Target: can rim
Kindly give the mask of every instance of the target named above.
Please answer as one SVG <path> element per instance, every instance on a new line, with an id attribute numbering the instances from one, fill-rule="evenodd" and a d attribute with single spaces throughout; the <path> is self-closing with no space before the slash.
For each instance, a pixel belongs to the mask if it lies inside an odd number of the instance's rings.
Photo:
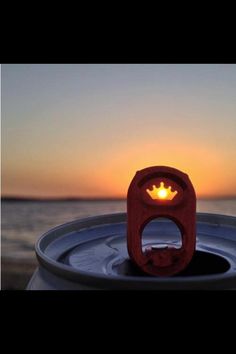
<path id="1" fill-rule="evenodd" d="M 68 265 L 60 263 L 46 255 L 43 251 L 54 237 L 56 232 L 58 236 L 74 231 L 80 231 L 85 228 L 109 224 L 113 222 L 120 223 L 126 222 L 126 213 L 116 213 L 114 214 L 107 214 L 79 219 L 57 226 L 44 233 L 37 241 L 35 245 L 35 251 L 39 263 L 49 271 L 58 276 L 71 281 L 82 283 L 88 285 L 109 289 L 138 289 L 158 289 L 158 285 L 163 288 L 164 284 L 166 288 L 173 289 L 178 284 L 180 289 L 189 288 L 194 289 L 194 287 L 199 288 L 199 282 L 201 282 L 203 288 L 211 289 L 218 288 L 225 288 L 225 285 L 229 286 L 230 283 L 235 286 L 236 274 L 232 272 L 228 272 L 220 274 L 214 274 L 183 277 L 184 276 L 172 277 L 163 277 L 161 278 L 136 276 L 135 278 L 131 276 L 111 275 L 89 272 L 89 273 L 81 270 L 75 269 Z M 227 215 L 204 213 L 197 213 L 197 222 L 218 225 L 223 225 L 236 227 L 236 217 Z"/>

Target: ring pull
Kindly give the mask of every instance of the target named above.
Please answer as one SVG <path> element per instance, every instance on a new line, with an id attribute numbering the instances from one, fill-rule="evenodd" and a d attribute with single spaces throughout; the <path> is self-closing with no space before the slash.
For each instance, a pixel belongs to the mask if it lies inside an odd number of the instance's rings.
<path id="1" fill-rule="evenodd" d="M 127 246 L 129 255 L 132 261 L 143 271 L 148 274 L 158 276 L 170 276 L 180 272 L 188 265 L 192 258 L 196 247 L 196 195 L 192 184 L 187 174 L 171 167 L 159 166 L 155 166 L 138 171 L 131 182 L 128 190 L 127 201 Z M 180 249 L 168 246 L 163 249 L 152 248 L 144 251 L 142 249 L 142 232 L 146 224 L 153 219 L 159 217 L 163 217 L 168 218 L 174 221 L 180 229 L 182 238 L 182 245 Z"/>

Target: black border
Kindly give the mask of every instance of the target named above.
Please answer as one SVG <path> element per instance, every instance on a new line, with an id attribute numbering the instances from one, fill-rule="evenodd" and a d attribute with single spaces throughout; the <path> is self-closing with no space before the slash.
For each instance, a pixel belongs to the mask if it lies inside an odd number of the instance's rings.
<path id="1" fill-rule="evenodd" d="M 158 29 L 154 32 L 146 33 L 145 28 L 142 33 L 137 29 L 131 37 L 129 32 L 109 32 L 109 28 L 105 31 L 98 29 L 91 32 L 87 31 L 83 28 L 78 27 L 75 33 L 61 30 L 57 28 L 57 32 L 53 34 L 49 31 L 48 33 L 37 31 L 30 34 L 21 30 L 10 33 L 8 37 L 4 37 L 2 45 L 1 56 L 1 63 L 30 63 L 81 64 L 116 64 L 120 63 L 135 64 L 147 63 L 152 64 L 159 63 L 174 64 L 178 63 L 191 64 L 205 63 L 218 64 L 236 63 L 236 54 L 233 35 L 233 32 L 228 32 L 225 36 L 223 32 L 206 33 L 192 34 L 186 27 L 186 32 L 179 32 L 177 28 L 170 33 L 162 31 L 158 33 Z"/>
<path id="2" fill-rule="evenodd" d="M 33 318 L 37 317 L 47 318 L 53 320 L 70 315 L 77 317 L 80 324 L 83 318 L 92 320 L 98 318 L 102 319 L 108 315 L 115 323 L 120 316 L 125 316 L 122 321 L 144 316 L 147 320 L 143 325 L 147 326 L 149 316 L 157 320 L 164 316 L 169 322 L 170 327 L 174 328 L 174 324 L 178 326 L 178 321 L 185 319 L 194 320 L 201 315 L 201 322 L 204 318 L 217 316 L 218 320 L 221 315 L 235 318 L 236 312 L 235 302 L 236 296 L 236 291 L 231 290 L 223 291 L 117 291 L 30 291 L 1 291 L 1 296 L 7 311 L 7 317 L 11 318 L 18 316 L 23 318 L 28 315 Z"/>

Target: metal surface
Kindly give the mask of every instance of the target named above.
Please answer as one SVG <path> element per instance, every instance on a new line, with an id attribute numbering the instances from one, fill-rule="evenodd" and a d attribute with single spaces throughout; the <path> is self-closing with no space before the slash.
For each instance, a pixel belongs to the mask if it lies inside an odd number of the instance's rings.
<path id="1" fill-rule="evenodd" d="M 136 265 L 144 272 L 151 275 L 166 276 L 171 276 L 184 270 L 189 264 L 194 254 L 196 243 L 196 195 L 192 184 L 187 174 L 184 173 L 177 169 L 165 166 L 154 166 L 137 171 L 129 186 L 127 198 L 127 244 L 129 256 Z M 159 217 L 164 217 L 173 220 L 178 227 L 181 233 L 182 243 L 181 247 L 177 248 L 172 245 L 157 249 L 154 247 L 147 248 L 143 252 L 141 238 L 144 227 L 152 220 Z"/>
<path id="2" fill-rule="evenodd" d="M 130 289 L 141 290 L 158 289 L 236 289 L 236 217 L 201 213 L 197 213 L 197 242 L 195 255 L 186 270 L 179 274 L 171 277 L 155 277 L 144 274 L 131 263 L 127 252 L 126 237 L 126 213 L 106 215 L 79 220 L 59 226 L 43 235 L 36 244 L 36 254 L 39 262 L 39 266 L 28 285 L 27 290 L 61 290 L 104 289 Z M 178 245 L 180 240 L 175 226 L 170 220 L 161 219 L 152 222 L 145 228 L 142 239 L 144 247 L 148 246 L 157 247 L 170 244 Z"/>

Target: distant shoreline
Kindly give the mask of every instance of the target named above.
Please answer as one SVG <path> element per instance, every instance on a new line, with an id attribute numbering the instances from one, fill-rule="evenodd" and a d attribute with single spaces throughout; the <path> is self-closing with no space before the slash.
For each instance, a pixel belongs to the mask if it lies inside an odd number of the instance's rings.
<path id="1" fill-rule="evenodd" d="M 1 201 L 14 202 L 40 202 L 70 202 L 87 201 L 91 202 L 102 201 L 106 202 L 109 201 L 124 201 L 127 199 L 125 198 L 119 198 L 114 197 L 110 198 L 106 197 L 95 197 L 91 198 L 87 197 L 83 198 L 84 197 L 77 197 L 53 198 L 40 198 L 34 197 L 30 198 L 24 197 L 1 197 Z"/>
<path id="2" fill-rule="evenodd" d="M 53 197 L 49 198 L 29 197 L 20 197 L 14 196 L 10 197 L 6 196 L 2 196 L 0 201 L 9 202 L 99 202 L 120 201 L 126 201 L 126 198 L 118 197 Z M 201 200 L 235 200 L 236 196 L 215 196 L 211 197 L 199 197 L 196 199 Z"/>

